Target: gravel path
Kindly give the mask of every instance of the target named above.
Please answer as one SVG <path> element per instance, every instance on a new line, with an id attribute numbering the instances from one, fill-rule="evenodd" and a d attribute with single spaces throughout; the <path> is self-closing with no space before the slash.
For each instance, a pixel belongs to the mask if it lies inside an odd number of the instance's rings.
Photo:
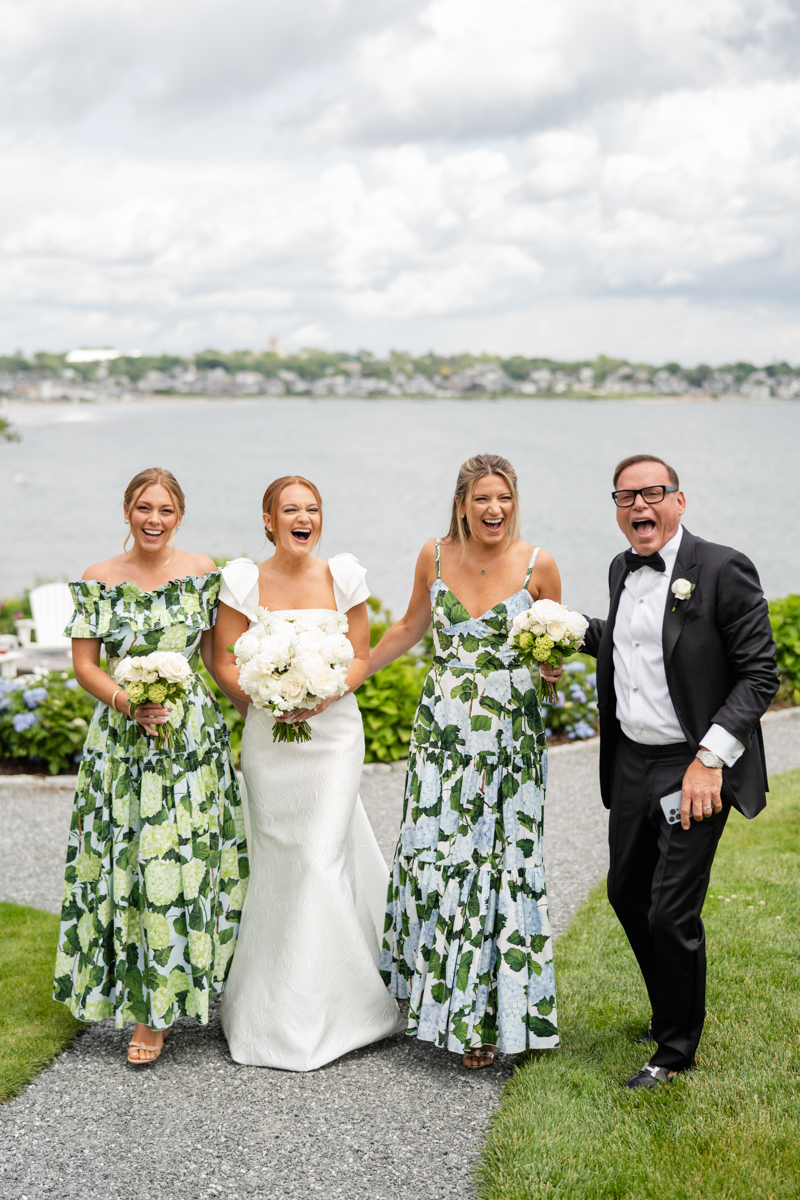
<path id="1" fill-rule="evenodd" d="M 208 1028 L 181 1021 L 155 1069 L 127 1067 L 122 1061 L 130 1030 L 116 1031 L 110 1021 L 93 1025 L 20 1096 L 0 1109 L 0 1194 L 4 1200 L 107 1200 L 179 1200 L 223 1196 L 227 1199 L 341 1197 L 353 1200 L 463 1200 L 474 1195 L 472 1172 L 486 1125 L 514 1063 L 501 1057 L 493 1070 L 467 1075 L 456 1056 L 400 1036 L 349 1055 L 317 1072 L 301 1075 L 233 1064 L 215 1016 Z M 545 850 L 553 926 L 560 933 L 590 888 L 606 870 L 605 822 L 597 786 L 597 742 L 551 751 Z M 7 781 L 0 778 L 0 898 L 59 911 L 63 855 L 72 794 L 60 781 Z M 366 768 L 361 792 L 384 854 L 391 857 L 402 805 L 403 774 L 400 769 Z M 770 716 L 764 724 L 771 773 L 800 767 L 800 709 Z"/>

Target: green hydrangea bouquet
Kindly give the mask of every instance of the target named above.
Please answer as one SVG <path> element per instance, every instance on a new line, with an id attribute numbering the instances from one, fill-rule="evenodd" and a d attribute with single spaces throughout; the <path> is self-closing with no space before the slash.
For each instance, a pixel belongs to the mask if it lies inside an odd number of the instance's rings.
<path id="1" fill-rule="evenodd" d="M 589 624 L 582 615 L 552 600 L 544 599 L 533 602 L 529 608 L 516 616 L 512 622 L 506 643 L 518 652 L 523 661 L 539 669 L 545 663 L 555 668 L 560 667 L 562 659 L 580 650 Z M 555 699 L 555 688 L 539 674 L 539 698 L 544 698 L 551 702 Z"/>
<path id="2" fill-rule="evenodd" d="M 124 688 L 133 711 L 138 705 L 148 702 L 163 705 L 177 700 L 186 689 L 193 675 L 190 664 L 181 654 L 167 651 L 155 651 L 146 655 L 124 657 L 114 670 L 114 680 Z M 166 723 L 158 728 L 156 743 L 160 747 L 172 745 L 172 729 L 170 723 Z"/>

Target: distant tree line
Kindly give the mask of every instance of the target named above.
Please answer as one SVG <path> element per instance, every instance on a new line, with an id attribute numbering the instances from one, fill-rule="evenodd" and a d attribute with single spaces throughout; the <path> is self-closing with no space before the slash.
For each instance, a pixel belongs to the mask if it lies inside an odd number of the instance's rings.
<path id="1" fill-rule="evenodd" d="M 419 357 L 394 349 L 383 359 L 366 350 L 348 353 L 309 348 L 285 355 L 275 351 L 236 350 L 229 352 L 207 349 L 190 357 L 170 355 L 147 355 L 140 357 L 119 357 L 101 365 L 109 377 L 124 377 L 135 384 L 152 372 L 169 373 L 179 369 L 193 368 L 200 371 L 221 370 L 232 376 L 247 371 L 274 378 L 287 371 L 310 383 L 327 375 L 348 373 L 390 381 L 399 375 L 422 376 L 437 382 L 470 369 L 495 366 L 514 382 L 529 380 L 537 372 L 548 372 L 554 377 L 582 378 L 587 387 L 601 387 L 611 378 L 650 378 L 663 372 L 698 390 L 714 377 L 727 377 L 736 387 L 757 372 L 771 379 L 799 375 L 800 369 L 783 362 L 760 367 L 745 361 L 713 367 L 705 363 L 689 369 L 676 362 L 654 365 L 605 356 L 583 360 L 559 360 L 541 357 L 458 354 L 447 356 L 430 352 Z M 61 377 L 66 370 L 87 381 L 97 379 L 98 363 L 65 363 L 66 355 L 41 351 L 27 357 L 20 353 L 0 356 L 0 372 L 17 376 L 27 374 L 38 377 Z"/>

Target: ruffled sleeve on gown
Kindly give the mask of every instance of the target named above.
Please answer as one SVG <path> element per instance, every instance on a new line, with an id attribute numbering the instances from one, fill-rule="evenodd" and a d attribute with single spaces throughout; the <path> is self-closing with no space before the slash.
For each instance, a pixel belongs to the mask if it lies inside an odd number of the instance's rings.
<path id="1" fill-rule="evenodd" d="M 352 554 L 342 553 L 327 560 L 333 580 L 334 593 L 338 612 L 345 613 L 358 604 L 364 602 L 371 594 L 366 584 L 366 570 Z"/>
<path id="2" fill-rule="evenodd" d="M 253 561 L 247 558 L 239 558 L 228 562 L 221 572 L 222 581 L 219 596 L 220 601 L 244 615 L 251 621 L 256 619 L 256 611 L 259 601 L 259 568 Z"/>

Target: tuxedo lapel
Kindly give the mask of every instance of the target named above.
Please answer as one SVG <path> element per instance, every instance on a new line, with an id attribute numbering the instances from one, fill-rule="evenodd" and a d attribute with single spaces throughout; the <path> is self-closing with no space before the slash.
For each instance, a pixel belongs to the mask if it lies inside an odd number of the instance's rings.
<path id="1" fill-rule="evenodd" d="M 609 689 L 608 701 L 610 705 L 613 701 L 613 632 L 621 596 L 626 578 L 628 574 L 623 557 L 619 556 L 612 565 L 611 590 L 608 616 L 606 620 L 604 636 L 602 640 L 598 657 L 598 670 L 606 681 Z"/>
<path id="2" fill-rule="evenodd" d="M 677 600 L 671 589 L 672 583 L 678 579 L 685 579 L 691 584 L 697 584 L 702 565 L 696 561 L 696 539 L 685 528 L 670 581 L 670 587 L 664 616 L 662 640 L 665 670 L 668 671 L 673 651 L 680 635 L 687 610 L 692 601 L 694 593 L 688 600 Z"/>
<path id="3" fill-rule="evenodd" d="M 621 555 L 615 564 L 616 576 L 612 581 L 612 585 L 609 606 L 609 612 L 607 620 L 607 626 L 612 630 L 612 643 L 613 641 L 613 630 L 622 593 L 628 572 L 625 563 L 624 559 Z"/>

